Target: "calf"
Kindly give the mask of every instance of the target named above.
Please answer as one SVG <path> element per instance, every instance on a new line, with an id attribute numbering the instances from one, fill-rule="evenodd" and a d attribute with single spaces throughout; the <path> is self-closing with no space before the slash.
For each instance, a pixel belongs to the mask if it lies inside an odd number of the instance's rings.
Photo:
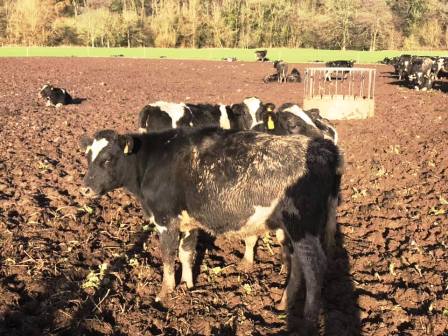
<path id="1" fill-rule="evenodd" d="M 326 67 L 335 68 L 333 67 L 352 68 L 355 62 L 355 60 L 339 60 L 335 61 L 332 61 L 326 62 Z M 325 73 L 325 80 L 331 81 L 333 76 L 337 75 L 338 73 L 337 71 L 327 70 Z M 343 79 L 345 79 L 348 72 L 349 71 L 346 71 L 342 70 Z"/>
<path id="2" fill-rule="evenodd" d="M 273 73 L 275 74 L 267 75 L 263 78 L 263 82 L 265 83 L 276 82 L 279 80 L 279 77 L 277 73 Z"/>
<path id="3" fill-rule="evenodd" d="M 395 72 L 398 76 L 399 80 L 405 79 L 409 79 L 407 77 L 411 70 L 413 55 L 404 54 L 399 56 L 395 64 L 394 63 Z"/>
<path id="4" fill-rule="evenodd" d="M 252 123 L 251 111 L 254 110 L 254 119 L 258 109 L 256 105 L 258 101 L 262 107 L 261 101 L 257 98 L 248 98 L 241 104 L 235 104 L 231 106 L 208 104 L 191 104 L 177 103 L 157 102 L 146 106 L 140 111 L 138 119 L 139 132 L 143 133 L 181 127 L 195 127 L 218 126 L 227 129 L 250 129 Z"/>
<path id="5" fill-rule="evenodd" d="M 273 65 L 276 70 L 277 74 L 277 78 L 278 82 L 282 83 L 287 81 L 288 65 L 287 63 L 281 60 L 277 60 L 273 62 Z"/>
<path id="6" fill-rule="evenodd" d="M 353 66 L 356 61 L 354 60 L 335 60 L 337 61 L 332 61 L 326 62 L 326 67 L 353 67 Z"/>
<path id="7" fill-rule="evenodd" d="M 55 87 L 49 84 L 45 84 L 41 89 L 39 93 L 41 97 L 46 100 L 46 106 L 52 106 L 59 107 L 63 105 L 72 104 L 73 100 L 69 93 L 64 89 Z"/>
<path id="8" fill-rule="evenodd" d="M 259 98 L 255 97 L 249 97 L 244 99 L 242 103 L 234 104 L 231 107 L 232 112 L 236 115 L 240 117 L 240 119 L 244 120 L 245 128 L 243 129 L 253 129 L 255 126 L 263 123 L 263 116 L 266 112 L 275 108 L 275 105 L 271 103 L 264 104 Z"/>
<path id="9" fill-rule="evenodd" d="M 190 109 L 183 103 L 175 103 L 160 101 L 153 103 L 146 106 L 139 112 L 139 132 L 144 133 L 150 130 L 161 130 L 185 126 L 193 126 L 192 119 L 192 115 Z"/>
<path id="10" fill-rule="evenodd" d="M 434 81 L 436 73 L 436 66 L 434 60 L 428 57 L 415 57 L 412 62 L 411 68 L 408 75 L 408 81 L 413 85 L 415 89 L 420 90 L 427 90 L 432 88 Z"/>
<path id="11" fill-rule="evenodd" d="M 308 111 L 302 110 L 297 104 L 289 103 L 285 103 L 274 113 L 269 114 L 267 118 L 265 116 L 264 121 L 265 129 L 274 134 L 281 135 L 302 134 L 310 137 L 321 138 L 325 138 L 330 140 L 337 144 L 338 140 L 338 135 L 336 130 L 327 119 L 321 117 L 318 109 L 312 109 Z"/>
<path id="12" fill-rule="evenodd" d="M 267 50 L 257 50 L 259 51 L 255 51 L 256 56 L 257 60 L 258 61 L 259 61 L 263 62 L 268 61 L 267 54 Z"/>
<path id="13" fill-rule="evenodd" d="M 287 76 L 286 81 L 289 82 L 296 82 L 300 83 L 301 81 L 301 75 L 299 71 L 295 68 L 293 68 L 290 74 Z"/>
<path id="14" fill-rule="evenodd" d="M 330 141 L 323 139 L 314 139 L 300 135 L 283 137 L 250 131 L 223 130 L 218 128 L 188 129 L 183 128 L 145 134 L 128 134 L 122 135 L 110 130 L 96 132 L 93 140 L 84 138 L 82 143 L 87 149 L 88 170 L 84 180 L 86 185 L 99 195 L 123 187 L 133 194 L 140 202 L 144 210 L 152 212 L 159 232 L 163 267 L 163 282 L 156 300 L 163 300 L 175 287 L 175 258 L 179 247 L 179 259 L 182 265 L 182 279 L 189 288 L 193 286 L 192 267 L 198 228 L 215 235 L 227 234 L 250 239 L 268 230 L 281 231 L 290 242 L 292 249 L 283 249 L 290 261 L 290 274 L 279 308 L 291 308 L 294 304 L 301 277 L 305 278 L 306 296 L 304 311 L 304 324 L 305 334 L 316 332 L 319 313 L 321 291 L 326 263 L 326 258 L 321 246 L 320 239 L 339 191 L 343 164 L 338 148 Z"/>

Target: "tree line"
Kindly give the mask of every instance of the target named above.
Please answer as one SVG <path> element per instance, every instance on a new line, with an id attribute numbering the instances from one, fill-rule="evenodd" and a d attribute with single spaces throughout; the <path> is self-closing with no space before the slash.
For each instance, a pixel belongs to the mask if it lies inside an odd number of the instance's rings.
<path id="1" fill-rule="evenodd" d="M 448 48 L 448 5 L 447 0 L 235 0 L 0 0 L 0 44 L 5 45 L 46 46 L 73 45 L 100 47 L 189 47 L 198 48 L 211 47 L 248 48 L 271 47 L 372 50 L 389 49 Z"/>

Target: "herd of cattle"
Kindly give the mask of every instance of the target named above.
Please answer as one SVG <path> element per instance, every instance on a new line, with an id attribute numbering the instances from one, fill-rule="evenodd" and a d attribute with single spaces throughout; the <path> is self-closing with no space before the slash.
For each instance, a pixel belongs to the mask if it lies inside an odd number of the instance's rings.
<path id="1" fill-rule="evenodd" d="M 295 68 L 294 67 L 288 76 L 288 64 L 282 60 L 273 61 L 273 65 L 276 71 L 273 74 L 267 75 L 263 78 L 264 83 L 275 82 L 285 83 L 288 82 L 302 82 L 300 71 Z M 330 61 L 325 63 L 326 68 L 352 68 L 355 62 L 354 60 L 338 60 L 334 61 Z M 335 71 L 329 70 L 325 72 L 325 81 L 331 81 Z"/>
<path id="2" fill-rule="evenodd" d="M 435 81 L 443 77 L 448 77 L 448 57 L 432 56 L 419 56 L 404 54 L 397 57 L 389 58 L 387 57 L 380 63 L 394 65 L 395 73 L 398 76 L 399 80 L 403 80 L 406 84 L 411 86 L 418 90 L 428 90 L 433 88 Z"/>
<path id="3" fill-rule="evenodd" d="M 123 134 L 110 130 L 97 131 L 93 138 L 82 137 L 81 144 L 86 154 L 89 168 L 83 181 L 87 187 L 85 194 L 97 197 L 117 188 L 124 188 L 134 195 L 141 204 L 145 214 L 155 225 L 159 234 L 163 268 L 162 286 L 156 300 L 163 300 L 175 287 L 174 263 L 177 255 L 182 267 L 182 279 L 189 288 L 193 287 L 192 265 L 199 228 L 213 235 L 225 234 L 244 240 L 245 250 L 242 265 L 249 268 L 254 260 L 254 249 L 258 238 L 268 231 L 274 232 L 281 246 L 282 260 L 288 271 L 287 284 L 277 309 L 290 309 L 294 304 L 302 277 L 305 281 L 306 295 L 302 327 L 306 335 L 317 333 L 322 288 L 327 256 L 333 246 L 336 229 L 336 212 L 343 169 L 343 157 L 337 145 L 338 134 L 329 121 L 321 117 L 317 109 L 304 111 L 297 104 L 287 103 L 277 108 L 271 103 L 264 103 L 256 97 L 249 97 L 239 103 L 228 105 L 171 103 L 159 101 L 145 106 L 138 115 L 138 132 Z M 45 85 L 40 92 L 49 105 L 65 104 L 69 96 L 66 90 Z"/>

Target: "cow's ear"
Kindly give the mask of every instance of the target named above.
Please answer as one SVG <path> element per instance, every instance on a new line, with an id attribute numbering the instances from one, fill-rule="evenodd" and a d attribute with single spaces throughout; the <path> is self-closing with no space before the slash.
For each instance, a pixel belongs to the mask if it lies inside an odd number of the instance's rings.
<path id="1" fill-rule="evenodd" d="M 120 136 L 120 142 L 122 143 L 123 151 L 125 155 L 128 155 L 132 153 L 134 148 L 134 140 L 132 136 L 130 135 L 124 135 Z"/>
<path id="2" fill-rule="evenodd" d="M 83 151 L 87 151 L 90 145 L 92 144 L 93 140 L 85 134 L 81 136 L 80 141 L 80 146 Z"/>

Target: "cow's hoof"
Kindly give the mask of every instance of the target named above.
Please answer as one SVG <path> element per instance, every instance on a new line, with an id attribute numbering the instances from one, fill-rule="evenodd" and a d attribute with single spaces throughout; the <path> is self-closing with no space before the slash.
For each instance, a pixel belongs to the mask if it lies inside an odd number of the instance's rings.
<path id="1" fill-rule="evenodd" d="M 275 309 L 279 311 L 283 311 L 287 310 L 288 307 L 287 306 L 286 302 L 283 301 L 285 300 L 281 300 L 280 302 L 275 305 Z"/>
<path id="2" fill-rule="evenodd" d="M 173 290 L 168 289 L 164 287 L 162 287 L 162 288 L 158 294 L 155 299 L 156 302 L 165 303 L 169 297 L 169 296 L 172 291 Z"/>

